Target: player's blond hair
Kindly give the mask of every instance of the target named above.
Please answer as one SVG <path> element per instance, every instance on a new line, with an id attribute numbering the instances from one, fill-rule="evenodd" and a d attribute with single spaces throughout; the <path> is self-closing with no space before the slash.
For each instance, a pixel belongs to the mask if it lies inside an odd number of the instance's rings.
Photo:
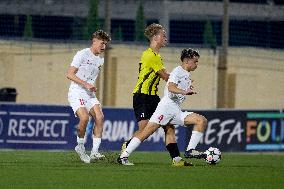
<path id="1" fill-rule="evenodd" d="M 92 34 L 92 39 L 96 38 L 97 39 L 105 41 L 108 43 L 108 42 L 112 40 L 111 39 L 110 35 L 105 32 L 106 31 L 100 30 L 98 30 Z"/>
<path id="2" fill-rule="evenodd" d="M 150 41 L 152 40 L 153 36 L 158 34 L 160 31 L 161 30 L 165 29 L 164 28 L 163 26 L 159 24 L 154 23 L 150 25 L 145 28 L 144 34 L 148 39 Z"/>

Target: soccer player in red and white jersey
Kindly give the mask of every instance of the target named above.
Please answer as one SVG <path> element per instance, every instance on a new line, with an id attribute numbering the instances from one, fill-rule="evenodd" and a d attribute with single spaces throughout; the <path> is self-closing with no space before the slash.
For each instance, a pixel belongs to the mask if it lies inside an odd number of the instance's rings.
<path id="1" fill-rule="evenodd" d="M 90 160 L 93 159 L 104 158 L 105 156 L 99 153 L 98 150 L 101 143 L 102 134 L 103 130 L 103 125 L 104 117 L 100 103 L 97 98 L 95 94 L 97 89 L 94 85 L 96 79 L 99 73 L 104 62 L 103 53 L 104 52 L 108 42 L 112 40 L 107 33 L 102 30 L 99 30 L 92 34 L 92 44 L 90 48 L 86 48 L 77 52 L 67 72 L 67 78 L 71 80 L 71 83 L 68 94 L 68 99 L 69 103 L 73 110 L 75 115 L 79 118 L 79 123 L 77 127 L 77 141 L 78 145 L 75 147 L 75 151 L 79 154 L 81 160 L 86 163 L 90 163 Z M 95 121 L 93 131 L 93 145 L 90 157 L 86 153 L 84 145 L 86 140 L 85 137 L 86 129 L 90 115 Z"/>
<path id="2" fill-rule="evenodd" d="M 159 128 L 169 124 L 176 125 L 183 125 L 185 126 L 194 125 L 192 134 L 184 156 L 187 158 L 204 158 L 205 154 L 194 149 L 200 141 L 206 128 L 207 124 L 207 119 L 203 116 L 193 112 L 182 111 L 180 106 L 185 99 L 186 95 L 192 95 L 197 93 L 193 89 L 191 81 L 191 71 L 194 71 L 197 67 L 199 57 L 199 53 L 195 50 L 191 49 L 184 49 L 181 54 L 181 58 L 182 64 L 174 69 L 171 73 L 164 91 L 164 96 L 159 103 L 156 109 L 145 128 L 134 137 L 132 139 L 126 148 L 117 160 L 119 164 L 126 165 L 134 165 L 127 160 L 129 156 L 140 144 L 142 142 L 152 134 Z M 181 157 L 178 158 L 181 160 Z"/>

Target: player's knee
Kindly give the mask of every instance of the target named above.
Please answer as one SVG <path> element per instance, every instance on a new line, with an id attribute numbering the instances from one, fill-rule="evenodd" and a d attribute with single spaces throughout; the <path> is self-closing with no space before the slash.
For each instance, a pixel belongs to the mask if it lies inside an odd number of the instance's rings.
<path id="1" fill-rule="evenodd" d="M 138 130 L 139 132 L 143 131 L 147 124 L 148 124 L 148 120 L 142 120 L 138 122 Z"/>
<path id="2" fill-rule="evenodd" d="M 206 130 L 207 126 L 207 122 L 208 122 L 206 118 L 203 116 L 201 116 L 201 130 L 204 132 Z"/>
<path id="3" fill-rule="evenodd" d="M 80 119 L 80 125 L 87 125 L 89 120 L 89 116 L 82 116 L 78 119 Z"/>
<path id="4" fill-rule="evenodd" d="M 98 121 L 101 122 L 105 121 L 104 120 L 104 115 L 102 114 L 98 115 L 94 118 Z"/>
<path id="5" fill-rule="evenodd" d="M 197 124 L 196 124 L 198 128 L 198 129 L 200 132 L 204 132 L 206 130 L 207 124 L 207 119 L 203 116 L 198 116 L 198 118 L 196 120 Z"/>

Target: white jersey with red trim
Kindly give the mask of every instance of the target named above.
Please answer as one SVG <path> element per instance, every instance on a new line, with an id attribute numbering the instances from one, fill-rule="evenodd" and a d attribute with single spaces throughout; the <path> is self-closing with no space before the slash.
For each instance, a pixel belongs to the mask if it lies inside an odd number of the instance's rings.
<path id="1" fill-rule="evenodd" d="M 85 49 L 78 51 L 74 57 L 72 62 L 71 65 L 72 66 L 78 68 L 76 75 L 78 77 L 82 80 L 85 81 L 90 84 L 94 84 L 96 79 L 98 76 L 100 70 L 104 62 L 104 58 L 94 55 L 90 48 L 85 48 Z M 72 81 L 71 82 L 70 89 L 83 89 L 85 90 L 82 86 Z"/>
<path id="2" fill-rule="evenodd" d="M 168 86 L 169 82 L 171 82 L 177 84 L 177 88 L 184 90 L 186 90 L 190 87 L 192 83 L 190 78 L 191 76 L 190 72 L 189 72 L 185 70 L 180 66 L 177 66 L 170 74 L 170 76 L 167 82 L 166 86 L 164 90 L 164 97 L 162 98 L 166 98 L 163 100 L 171 100 L 178 104 L 179 105 L 186 99 L 185 95 L 172 93 L 168 90 Z"/>

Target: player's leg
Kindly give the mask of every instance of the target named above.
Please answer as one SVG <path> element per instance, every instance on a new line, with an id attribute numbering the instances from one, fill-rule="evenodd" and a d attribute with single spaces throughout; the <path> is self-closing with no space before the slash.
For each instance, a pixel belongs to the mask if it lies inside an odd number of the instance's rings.
<path id="1" fill-rule="evenodd" d="M 84 139 L 86 131 L 86 129 L 89 119 L 89 115 L 87 109 L 84 107 L 80 107 L 76 112 L 77 117 L 79 118 L 79 122 L 77 126 L 77 134 L 78 138 L 85 140 Z"/>
<path id="2" fill-rule="evenodd" d="M 86 128 L 89 120 L 89 115 L 87 109 L 84 107 L 80 107 L 76 112 L 76 114 L 79 119 L 79 123 L 77 127 L 77 146 L 75 147 L 75 151 L 77 152 L 80 157 L 81 160 L 86 163 L 90 163 L 90 158 L 86 153 L 84 145 L 85 141 L 84 137 L 85 137 Z"/>
<path id="3" fill-rule="evenodd" d="M 93 146 L 91 152 L 91 156 L 90 154 L 91 159 L 97 159 L 104 158 L 105 156 L 101 154 L 100 154 L 98 150 L 101 143 L 102 133 L 103 131 L 104 115 L 101 108 L 100 104 L 95 104 L 90 110 L 90 114 L 94 119 L 93 134 L 92 139 L 93 137 Z"/>
<path id="4" fill-rule="evenodd" d="M 162 99 L 152 117 L 150 121 L 157 123 L 161 123 L 161 125 L 165 125 L 166 124 L 167 125 L 163 127 L 165 132 L 165 141 L 166 147 L 170 155 L 172 161 L 172 165 L 175 166 L 191 166 L 192 164 L 183 160 L 180 156 L 180 154 L 177 143 L 175 133 L 175 129 L 174 124 L 168 123 L 170 122 L 174 120 L 174 119 L 180 111 L 180 109 L 176 104 L 165 101 Z"/>
<path id="5" fill-rule="evenodd" d="M 75 115 L 76 116 L 79 118 L 79 122 L 77 126 L 77 145 L 75 148 L 75 150 L 80 157 L 81 160 L 86 163 L 90 163 L 90 159 L 88 155 L 86 153 L 84 145 L 86 141 L 85 132 L 86 134 L 86 128 L 89 120 L 89 116 L 88 111 L 85 104 L 86 100 L 86 95 L 83 94 L 82 91 L 78 90 L 69 90 L 68 95 L 68 99 L 69 103 L 72 108 Z"/>
<path id="6" fill-rule="evenodd" d="M 138 123 L 138 130 L 133 134 L 133 138 L 134 137 L 145 128 L 149 121 L 149 120 L 154 112 L 160 100 L 159 97 L 153 96 L 153 97 L 148 95 L 142 94 L 137 94 L 133 96 L 133 107 L 135 114 L 136 119 Z"/>
<path id="7" fill-rule="evenodd" d="M 144 127 L 145 128 L 149 121 L 149 119 L 144 119 L 146 120 L 140 120 L 138 123 L 138 129 L 133 135 L 133 137 L 137 136 L 137 134 L 141 132 L 143 129 L 144 131 Z"/>
<path id="8" fill-rule="evenodd" d="M 133 165 L 133 163 L 130 163 L 128 160 L 128 158 L 130 155 L 141 143 L 142 142 L 157 130 L 157 129 L 161 126 L 155 123 L 149 122 L 148 123 L 144 129 L 141 132 L 137 133 L 136 137 L 133 137 L 127 147 L 118 158 L 117 160 L 118 162 L 119 163 L 123 165 Z"/>
<path id="9" fill-rule="evenodd" d="M 175 133 L 175 129 L 173 125 L 167 125 L 163 127 L 165 134 L 165 143 L 166 147 L 169 152 L 172 159 L 176 157 L 180 156 L 180 153 L 177 145 Z"/>
<path id="10" fill-rule="evenodd" d="M 197 159 L 203 158 L 205 157 L 204 153 L 200 152 L 199 152 L 195 149 L 198 144 L 202 138 L 207 125 L 207 120 L 204 116 L 194 113 L 190 113 L 184 118 L 184 122 L 185 126 L 192 125 L 193 125 L 193 129 L 191 137 L 188 145 L 184 155 L 185 155 L 186 158 L 199 158 Z"/>
<path id="11" fill-rule="evenodd" d="M 130 142 L 133 137 L 134 137 L 138 135 L 137 134 L 143 130 L 146 126 L 149 121 L 147 118 L 146 120 L 142 120 L 138 122 L 138 130 L 134 132 L 133 136 L 130 140 L 129 138 L 129 140 L 124 142 L 121 147 L 121 153 L 123 153 L 123 152 L 126 148 Z"/>
<path id="12" fill-rule="evenodd" d="M 140 132 L 144 129 L 149 121 L 149 120 L 155 111 L 161 99 L 157 96 L 150 96 L 141 94 L 137 94 L 133 96 L 133 108 L 135 113 L 136 119 L 138 122 L 138 131 L 135 132 L 133 136 L 135 137 Z M 173 126 L 166 126 L 164 129 L 165 133 L 166 145 L 166 147 L 171 157 L 171 158 L 176 157 L 177 154 L 180 154 L 179 151 L 175 138 L 175 131 Z M 128 145 L 130 141 L 130 140 L 122 144 L 121 153 L 125 150 Z"/>
<path id="13" fill-rule="evenodd" d="M 154 112 L 160 100 L 158 96 L 154 96 L 154 97 L 143 94 L 134 94 L 133 97 L 133 107 L 135 115 L 138 125 L 138 130 L 134 132 L 133 136 L 132 138 L 127 141 L 123 143 L 121 149 L 121 154 L 125 150 L 128 145 L 133 137 L 135 137 L 140 132 L 144 129 L 149 121 L 150 118 Z"/>
<path id="14" fill-rule="evenodd" d="M 164 126 L 163 128 L 165 132 L 165 141 L 166 147 L 168 151 L 170 154 L 172 161 L 172 165 L 177 167 L 184 166 L 192 166 L 193 164 L 189 162 L 185 161 L 180 157 L 180 153 L 178 147 L 176 139 L 175 130 L 175 129 L 174 125 L 166 125 L 168 126 Z"/>
<path id="15" fill-rule="evenodd" d="M 173 110 L 165 108 L 165 104 L 161 103 L 159 103 L 159 104 L 154 112 L 145 128 L 140 132 L 138 132 L 136 136 L 132 138 L 129 144 L 126 149 L 122 152 L 119 158 L 117 159 L 118 163 L 125 165 L 127 164 L 131 164 L 128 160 L 129 155 L 139 146 L 141 142 L 142 142 L 152 134 L 162 125 L 166 125 L 172 120 L 174 115 L 170 113 Z"/>

